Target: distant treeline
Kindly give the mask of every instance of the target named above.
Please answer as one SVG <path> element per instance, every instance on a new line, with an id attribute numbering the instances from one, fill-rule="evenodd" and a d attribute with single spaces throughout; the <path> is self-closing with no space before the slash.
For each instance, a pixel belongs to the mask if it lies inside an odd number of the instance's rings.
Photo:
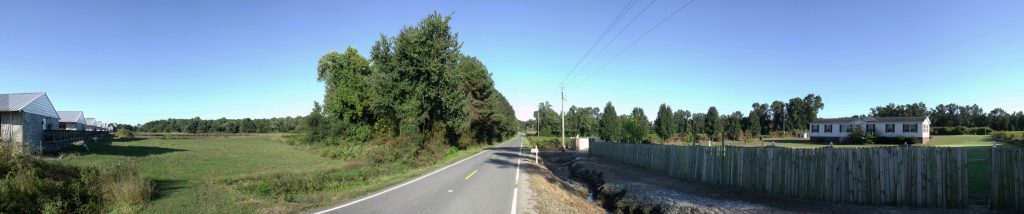
<path id="1" fill-rule="evenodd" d="M 998 107 L 987 112 L 976 104 L 971 105 L 941 104 L 929 109 L 924 102 L 910 104 L 898 105 L 891 103 L 885 106 L 879 106 L 871 109 L 870 116 L 881 116 L 885 117 L 900 116 L 930 116 L 931 124 L 932 127 L 956 127 L 960 126 L 969 127 L 988 127 L 997 131 L 1013 131 L 1024 130 L 1024 112 L 1020 111 L 1010 113 Z"/>
<path id="2" fill-rule="evenodd" d="M 680 141 L 729 139 L 734 140 L 744 140 L 763 135 L 776 137 L 806 131 L 809 123 L 814 121 L 824 105 L 820 96 L 810 94 L 802 98 L 798 97 L 790 99 L 786 102 L 776 100 L 770 103 L 752 103 L 752 110 L 745 116 L 741 111 L 722 114 L 713 106 L 708 109 L 706 113 L 694 113 L 680 109 L 674 111 L 666 104 L 661 105 L 653 121 L 649 120 L 641 107 L 633 108 L 629 114 L 619 115 L 610 101 L 603 110 L 597 107 L 570 107 L 565 114 L 565 131 L 567 136 L 598 136 L 605 140 L 629 142 L 653 142 L 658 139 L 667 140 L 674 137 Z M 989 134 L 995 131 L 1009 131 L 1024 130 L 1024 112 L 1009 113 L 1000 108 L 995 108 L 987 113 L 977 105 L 942 104 L 930 109 L 923 103 L 900 105 L 891 104 L 871 108 L 869 115 L 855 115 L 851 117 L 895 117 L 930 116 L 932 130 L 938 134 Z M 537 130 L 540 136 L 560 136 L 561 118 L 549 102 L 539 103 L 538 110 L 533 113 L 534 119 L 527 121 L 528 129 Z"/>
<path id="3" fill-rule="evenodd" d="M 565 118 L 567 136 L 599 136 L 603 139 L 614 141 L 635 142 L 651 142 L 658 138 L 665 139 L 676 137 L 683 141 L 716 139 L 715 140 L 729 139 L 738 140 L 748 139 L 761 135 L 780 135 L 806 129 L 808 123 L 812 122 L 824 105 L 821 97 L 812 93 L 804 97 L 794 97 L 785 102 L 777 100 L 770 103 L 753 103 L 748 117 L 741 112 L 721 113 L 713 105 L 705 112 L 692 113 L 687 110 L 679 109 L 674 111 L 666 104 L 661 105 L 653 122 L 649 120 L 642 108 L 634 107 L 629 114 L 619 115 L 611 102 L 607 103 L 603 111 L 597 107 L 570 107 Z M 539 110 L 534 112 L 534 117 L 542 119 L 527 121 L 527 125 L 542 136 L 556 136 L 560 134 L 560 116 L 552 107 L 550 103 L 539 103 Z"/>
<path id="4" fill-rule="evenodd" d="M 317 77 L 325 86 L 324 104 L 315 103 L 311 114 L 306 117 L 304 136 L 301 142 L 332 147 L 338 151 L 327 156 L 349 159 L 367 156 L 377 162 L 410 161 L 423 164 L 438 160 L 453 147 L 464 148 L 474 145 L 497 142 L 513 135 L 520 123 L 515 117 L 512 107 L 503 95 L 495 89 L 490 73 L 481 61 L 460 51 L 462 45 L 448 23 L 451 17 L 433 13 L 414 26 L 405 27 L 394 37 L 383 36 L 371 47 L 368 59 L 351 46 L 342 52 L 331 51 L 320 58 L 317 68 Z"/>
<path id="5" fill-rule="evenodd" d="M 195 133 L 263 133 L 286 132 L 292 132 L 298 130 L 303 123 L 303 117 L 290 117 L 263 119 L 253 119 L 249 118 L 239 119 L 230 119 L 222 118 L 214 120 L 204 120 L 198 117 L 190 119 L 170 119 L 151 121 L 144 124 L 139 127 L 132 127 L 135 131 L 148 132 L 172 132 Z M 120 125 L 115 127 L 121 128 Z"/>

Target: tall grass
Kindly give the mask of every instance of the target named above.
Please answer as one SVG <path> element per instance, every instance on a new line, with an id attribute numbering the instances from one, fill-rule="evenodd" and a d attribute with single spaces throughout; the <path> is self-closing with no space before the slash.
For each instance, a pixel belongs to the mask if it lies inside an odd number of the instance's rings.
<path id="1" fill-rule="evenodd" d="M 145 207 L 149 200 L 153 190 L 152 182 L 138 174 L 138 164 L 130 161 L 103 168 L 87 167 L 80 168 L 47 162 L 14 150 L 6 143 L 0 143 L 5 146 L 0 146 L 0 213 L 134 213 Z"/>

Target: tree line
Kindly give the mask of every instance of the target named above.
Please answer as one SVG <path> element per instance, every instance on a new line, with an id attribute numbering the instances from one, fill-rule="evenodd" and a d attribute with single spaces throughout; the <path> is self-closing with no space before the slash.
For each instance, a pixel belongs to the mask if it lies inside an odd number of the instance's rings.
<path id="1" fill-rule="evenodd" d="M 596 107 L 582 107 L 572 106 L 565 114 L 566 136 L 597 136 L 605 140 L 631 142 L 651 142 L 657 139 L 666 140 L 674 137 L 681 141 L 704 140 L 722 140 L 726 139 L 739 140 L 746 139 L 775 132 L 795 131 L 806 130 L 809 123 L 816 119 L 819 111 L 825 107 L 820 95 L 809 94 L 804 97 L 795 97 L 785 102 L 776 100 L 770 103 L 753 103 L 751 111 L 745 117 L 742 112 L 720 113 L 716 107 L 712 106 L 705 112 L 694 113 L 681 109 L 674 110 L 667 104 L 661 104 L 653 122 L 648 118 L 642 108 L 636 107 L 627 114 L 618 114 L 612 103 L 608 102 L 603 109 Z M 538 105 L 538 110 L 533 113 L 535 118 L 526 122 L 529 129 L 538 131 L 538 135 L 560 136 L 560 114 L 553 109 L 550 103 L 545 102 Z"/>
<path id="2" fill-rule="evenodd" d="M 994 130 L 1005 131 L 1013 131 L 1024 130 L 1024 112 L 1020 111 L 1010 113 L 1000 108 L 995 108 L 990 111 L 986 112 L 976 104 L 968 105 L 959 105 L 954 103 L 946 104 L 940 104 L 932 108 L 928 108 L 924 102 L 898 105 L 891 103 L 887 105 L 875 107 L 870 110 L 869 116 L 890 117 L 930 116 L 931 127 L 955 127 L 959 126 L 972 127 L 988 127 Z"/>
<path id="3" fill-rule="evenodd" d="M 298 130 L 302 124 L 304 117 L 288 117 L 264 119 L 253 119 L 249 118 L 237 119 L 229 119 L 223 118 L 212 120 L 206 120 L 196 117 L 189 119 L 168 119 L 151 121 L 136 127 L 124 124 L 115 124 L 115 130 L 125 129 L 134 131 L 151 132 L 171 132 L 194 133 L 259 133 L 292 132 Z"/>
<path id="4" fill-rule="evenodd" d="M 417 25 L 404 27 L 396 36 L 390 37 L 382 34 L 372 47 L 368 58 L 360 54 L 357 49 L 350 47 L 342 52 L 331 51 L 321 57 L 317 67 L 317 80 L 325 84 L 325 93 L 323 103 L 315 102 L 312 112 L 305 118 L 304 143 L 338 146 L 369 145 L 387 146 L 392 159 L 408 159 L 435 160 L 443 155 L 449 147 L 465 148 L 473 145 L 497 142 L 513 135 L 520 125 L 509 102 L 494 86 L 491 74 L 481 61 L 460 51 L 462 44 L 449 26 L 450 16 L 443 16 L 435 12 L 420 21 Z"/>

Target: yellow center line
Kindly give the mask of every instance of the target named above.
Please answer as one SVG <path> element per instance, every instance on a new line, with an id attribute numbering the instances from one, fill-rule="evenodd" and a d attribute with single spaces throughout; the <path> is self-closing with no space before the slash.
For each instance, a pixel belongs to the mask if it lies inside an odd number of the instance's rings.
<path id="1" fill-rule="evenodd" d="M 474 175 L 477 171 L 478 170 L 476 170 L 472 171 L 469 175 L 466 176 L 464 180 L 467 180 Z"/>

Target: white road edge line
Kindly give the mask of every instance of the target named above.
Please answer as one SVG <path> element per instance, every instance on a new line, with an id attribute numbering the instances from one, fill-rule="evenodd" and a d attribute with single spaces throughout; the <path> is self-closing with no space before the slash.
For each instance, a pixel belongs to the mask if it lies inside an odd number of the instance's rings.
<path id="1" fill-rule="evenodd" d="M 513 197 L 512 201 L 513 201 L 512 205 L 511 214 L 516 214 L 516 209 L 517 203 L 516 205 L 517 197 L 518 188 L 515 188 L 514 190 Z"/>
<path id="2" fill-rule="evenodd" d="M 459 161 L 444 167 L 428 174 L 419 177 L 415 179 L 402 184 L 377 193 L 349 203 L 329 209 L 314 213 L 315 214 L 322 214 L 346 207 L 359 202 L 375 197 L 393 190 L 404 186 L 417 181 L 421 179 L 429 176 L 465 161 L 471 159 L 476 156 L 488 151 L 490 150 L 485 150 Z"/>

